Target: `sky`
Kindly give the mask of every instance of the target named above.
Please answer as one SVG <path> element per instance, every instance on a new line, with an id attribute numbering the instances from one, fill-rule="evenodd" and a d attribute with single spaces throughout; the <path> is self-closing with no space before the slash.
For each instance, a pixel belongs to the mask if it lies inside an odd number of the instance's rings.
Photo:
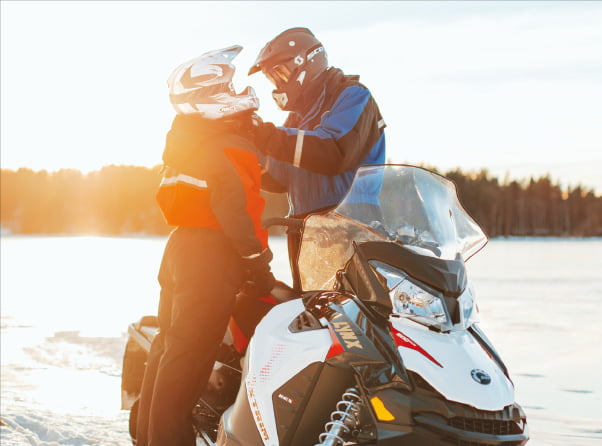
<path id="1" fill-rule="evenodd" d="M 459 167 L 465 170 L 488 169 L 500 178 L 549 175 L 564 186 L 579 184 L 602 191 L 602 2 L 518 2 L 473 1 L 379 2 L 277 2 L 50 1 L 34 2 L 1 0 L 1 167 L 8 170 L 23 167 L 53 171 L 62 168 L 75 168 L 87 172 L 109 164 L 160 165 L 165 135 L 175 114 L 168 100 L 167 77 L 177 65 L 209 50 L 240 44 L 245 48 L 233 63 L 238 67 L 234 82 L 238 91 L 251 84 L 261 98 L 260 116 L 281 125 L 285 117 L 271 99 L 271 86 L 261 73 L 248 77 L 246 73 L 263 45 L 283 30 L 297 26 L 309 27 L 324 45 L 331 64 L 350 74 L 359 74 L 376 99 L 387 124 L 387 156 L 391 162 L 431 165 L 443 170 Z"/>

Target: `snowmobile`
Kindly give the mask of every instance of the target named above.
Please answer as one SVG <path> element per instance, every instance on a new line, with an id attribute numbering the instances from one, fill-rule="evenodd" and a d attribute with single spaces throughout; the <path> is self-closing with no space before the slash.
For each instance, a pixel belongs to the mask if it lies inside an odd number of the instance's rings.
<path id="1" fill-rule="evenodd" d="M 241 297 L 240 310 L 235 314 L 208 386 L 192 413 L 198 435 L 197 444 L 209 446 L 276 445 L 310 446 L 373 445 L 492 445 L 515 446 L 525 444 L 529 438 L 525 412 L 515 401 L 514 388 L 507 367 L 480 326 L 474 288 L 467 278 L 465 262 L 487 243 L 486 235 L 459 202 L 453 182 L 424 168 L 402 165 L 361 166 L 344 200 L 330 211 L 301 220 L 275 219 L 268 223 L 283 224 L 302 233 L 296 272 L 301 289 L 294 290 L 281 283 L 259 305 Z M 123 408 L 131 408 L 139 390 L 145 356 L 157 324 L 149 316 L 130 326 L 124 365 L 122 393 Z"/>

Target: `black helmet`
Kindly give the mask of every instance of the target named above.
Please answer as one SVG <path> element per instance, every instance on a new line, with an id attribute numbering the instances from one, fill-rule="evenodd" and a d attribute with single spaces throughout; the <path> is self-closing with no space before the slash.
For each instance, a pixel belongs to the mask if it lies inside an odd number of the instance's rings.
<path id="1" fill-rule="evenodd" d="M 302 88 L 310 83 L 328 68 L 327 57 L 323 46 L 308 28 L 291 28 L 281 33 L 268 43 L 260 52 L 255 62 L 249 71 L 249 75 L 261 70 L 276 87 L 272 94 L 279 107 L 284 110 L 292 110 L 300 98 Z"/>

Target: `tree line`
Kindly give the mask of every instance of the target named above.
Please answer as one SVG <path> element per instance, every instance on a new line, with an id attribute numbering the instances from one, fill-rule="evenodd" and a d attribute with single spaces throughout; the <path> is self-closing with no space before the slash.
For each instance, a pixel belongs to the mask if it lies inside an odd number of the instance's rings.
<path id="1" fill-rule="evenodd" d="M 161 178 L 161 167 L 148 168 L 137 166 L 107 166 L 84 175 L 79 170 L 65 169 L 54 172 L 38 171 L 22 168 L 16 171 L 4 169 L 0 170 L 0 225 L 13 234 L 56 234 L 79 235 L 87 234 L 118 235 L 144 234 L 151 235 L 165 235 L 172 229 L 166 225 L 155 200 L 155 194 Z M 594 191 L 578 186 L 564 190 L 547 176 L 525 181 L 498 181 L 485 170 L 474 173 L 454 170 L 442 174 L 455 182 L 461 202 L 490 237 L 505 236 L 602 236 L 602 196 L 597 196 Z M 266 205 L 263 217 L 284 216 L 288 211 L 288 202 L 284 194 L 265 193 Z"/>

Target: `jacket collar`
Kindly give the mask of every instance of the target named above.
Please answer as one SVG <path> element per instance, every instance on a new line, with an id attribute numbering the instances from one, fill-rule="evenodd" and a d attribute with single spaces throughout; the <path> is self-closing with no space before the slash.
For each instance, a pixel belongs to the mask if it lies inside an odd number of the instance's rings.
<path id="1" fill-rule="evenodd" d="M 339 68 L 330 67 L 322 73 L 314 80 L 309 84 L 308 84 L 301 97 L 297 109 L 292 111 L 302 117 L 307 115 L 320 99 L 327 95 L 332 90 L 334 86 L 343 81 L 345 76 Z"/>

